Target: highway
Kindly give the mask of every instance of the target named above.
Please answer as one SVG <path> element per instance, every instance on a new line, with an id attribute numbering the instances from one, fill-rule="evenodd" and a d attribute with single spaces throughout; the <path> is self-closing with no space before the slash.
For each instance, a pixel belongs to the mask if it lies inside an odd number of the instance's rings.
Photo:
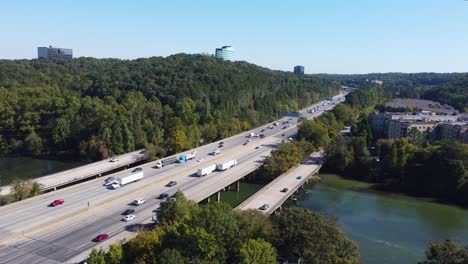
<path id="1" fill-rule="evenodd" d="M 121 168 L 134 163 L 140 161 L 144 158 L 143 150 L 138 150 L 136 151 L 117 156 L 118 161 L 112 162 L 108 159 L 88 164 L 71 169 L 52 174 L 34 179 L 33 180 L 41 184 L 41 190 L 47 190 L 62 186 L 66 184 L 84 179 L 120 168 Z M 11 186 L 0 186 L 0 195 L 8 195 L 11 191 Z"/>
<path id="2" fill-rule="evenodd" d="M 197 148 L 197 158 L 182 164 L 172 164 L 159 169 L 152 168 L 156 161 L 142 165 L 145 178 L 139 182 L 133 183 L 116 190 L 109 190 L 104 187 L 102 178 L 96 179 L 20 202 L 0 207 L 0 244 L 0 263 L 72 263 L 82 261 L 93 247 L 106 247 L 112 243 L 117 243 L 134 235 L 135 231 L 131 227 L 143 223 L 148 223 L 153 215 L 153 210 L 159 206 L 160 200 L 155 198 L 164 192 L 172 194 L 181 189 L 189 199 L 200 201 L 246 175 L 250 171 L 261 165 L 263 159 L 285 138 L 297 133 L 296 118 L 290 121 L 293 126 L 283 129 L 283 125 L 268 129 L 266 125 L 254 131 L 258 134 L 264 128 L 265 139 L 257 138 L 245 146 L 247 132 L 225 139 L 222 153 L 216 156 L 208 155 L 217 147 L 219 142 L 213 143 Z M 216 172 L 201 178 L 194 175 L 198 169 L 216 163 L 227 161 L 232 159 L 237 159 L 238 165 L 224 172 Z M 136 218 L 131 224 L 120 221 L 122 212 L 134 206 L 128 204 L 137 198 L 145 198 L 147 202 L 136 208 Z M 106 233 L 110 235 L 109 239 L 100 243 L 91 242 L 99 233 Z M 54 208 L 46 206 L 55 199 L 65 199 L 65 204 Z M 164 186 L 173 179 L 179 183 L 171 188 Z M 318 116 L 321 112 L 313 113 L 304 112 L 304 117 Z M 126 170 L 111 176 L 127 175 L 131 170 Z M 334 105 L 329 105 L 324 109 L 330 109 Z M 284 117 L 279 124 L 288 120 Z"/>
<path id="3" fill-rule="evenodd" d="M 290 197 L 302 186 L 306 183 L 309 178 L 318 172 L 322 165 L 321 164 L 323 157 L 323 152 L 315 152 L 307 160 L 291 169 L 287 172 L 283 174 L 257 192 L 252 196 L 235 208 L 238 210 L 243 210 L 256 209 L 266 214 L 272 214 Z M 260 209 L 264 204 L 268 204 L 269 208 Z M 297 176 L 301 176 L 300 180 Z"/>

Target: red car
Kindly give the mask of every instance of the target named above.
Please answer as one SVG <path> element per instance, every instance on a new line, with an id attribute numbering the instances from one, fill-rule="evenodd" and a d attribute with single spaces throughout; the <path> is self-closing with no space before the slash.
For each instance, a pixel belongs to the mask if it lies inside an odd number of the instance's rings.
<path id="1" fill-rule="evenodd" d="M 59 200 L 55 200 L 49 205 L 53 207 L 60 205 L 61 205 L 65 202 L 64 201 L 63 199 L 57 199 Z"/>
<path id="2" fill-rule="evenodd" d="M 107 234 L 101 234 L 97 236 L 94 240 L 96 242 L 101 242 L 109 238 L 109 235 Z"/>

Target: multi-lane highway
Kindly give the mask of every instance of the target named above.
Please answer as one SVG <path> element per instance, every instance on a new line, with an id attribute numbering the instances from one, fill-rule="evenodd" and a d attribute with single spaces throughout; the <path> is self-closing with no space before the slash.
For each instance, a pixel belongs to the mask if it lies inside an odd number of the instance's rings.
<path id="1" fill-rule="evenodd" d="M 256 129 L 255 134 L 264 129 L 265 138 L 256 138 L 246 145 L 242 145 L 248 140 L 245 133 L 223 140 L 224 144 L 221 154 L 214 156 L 208 154 L 218 147 L 219 141 L 197 148 L 197 158 L 182 164 L 172 164 L 159 169 L 154 169 L 155 161 L 141 166 L 144 172 L 144 179 L 115 190 L 110 190 L 102 186 L 103 179 L 96 179 L 20 202 L 8 205 L 0 208 L 0 245 L 0 259 L 2 263 L 73 263 L 84 259 L 93 247 L 105 247 L 111 243 L 116 243 L 135 234 L 131 227 L 138 223 L 145 223 L 149 222 L 160 202 L 156 197 L 163 192 L 172 194 L 181 189 L 189 199 L 198 201 L 202 200 L 241 178 L 260 165 L 262 161 L 276 145 L 286 138 L 297 133 L 296 119 L 282 118 L 279 125 L 270 130 L 267 125 Z M 238 165 L 224 172 L 216 172 L 201 178 L 195 176 L 197 169 L 216 163 L 224 162 L 232 159 L 237 159 Z M 135 198 L 145 198 L 147 203 L 136 207 L 136 219 L 129 223 L 120 221 L 122 212 L 135 206 L 129 205 Z M 303 117 L 311 117 L 319 115 L 325 110 L 332 108 L 331 104 L 321 107 L 321 110 L 313 113 L 303 112 Z M 102 243 L 91 242 L 100 233 L 110 234 L 110 238 Z M 49 203 L 57 199 L 64 199 L 64 204 L 57 207 L 47 207 Z M 173 187 L 164 186 L 170 181 L 178 181 L 177 185 Z M 127 175 L 131 170 L 126 170 L 111 176 Z M 293 126 L 283 129 L 282 123 L 287 121 Z"/>

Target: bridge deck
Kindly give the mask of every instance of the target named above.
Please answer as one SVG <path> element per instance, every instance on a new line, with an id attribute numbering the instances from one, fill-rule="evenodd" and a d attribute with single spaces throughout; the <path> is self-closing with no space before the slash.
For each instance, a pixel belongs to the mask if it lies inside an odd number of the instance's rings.
<path id="1" fill-rule="evenodd" d="M 283 174 L 267 185 L 237 207 L 235 208 L 239 210 L 258 209 L 265 204 L 269 205 L 269 209 L 261 211 L 267 214 L 272 214 L 277 209 L 312 176 L 318 172 L 321 167 L 321 161 L 323 157 L 323 152 L 316 152 L 311 155 L 309 159 Z M 281 192 L 285 188 L 289 189 L 285 192 Z M 303 177 L 301 179 L 297 179 L 298 175 Z"/>
<path id="2" fill-rule="evenodd" d="M 143 150 L 139 150 L 132 152 L 118 156 L 116 156 L 119 160 L 115 162 L 110 162 L 110 159 L 108 159 L 88 164 L 71 169 L 48 175 L 34 179 L 37 183 L 41 184 L 43 190 L 47 190 L 62 186 L 70 183 L 88 178 L 97 175 L 117 169 L 132 164 L 141 160 L 144 158 Z M 8 195 L 11 191 L 11 185 L 0 187 L 0 195 Z"/>

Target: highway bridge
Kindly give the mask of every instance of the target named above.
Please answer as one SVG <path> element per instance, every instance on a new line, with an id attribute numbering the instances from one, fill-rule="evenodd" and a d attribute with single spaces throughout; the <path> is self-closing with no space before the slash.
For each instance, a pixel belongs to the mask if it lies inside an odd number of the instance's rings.
<path id="1" fill-rule="evenodd" d="M 114 157 L 118 160 L 112 162 L 111 159 L 104 160 L 88 164 L 71 169 L 52 174 L 34 179 L 37 182 L 41 185 L 41 190 L 44 191 L 55 190 L 63 186 L 69 185 L 75 182 L 82 181 L 94 177 L 98 177 L 105 173 L 121 168 L 124 168 L 135 163 L 142 161 L 144 158 L 144 149 Z M 11 193 L 11 185 L 0 186 L 0 195 L 6 195 Z"/>
<path id="2" fill-rule="evenodd" d="M 300 164 L 294 167 L 287 172 L 283 174 L 257 192 L 235 208 L 238 210 L 258 209 L 265 214 L 271 214 L 278 210 L 280 210 L 283 203 L 287 201 L 295 193 L 308 182 L 311 177 L 318 173 L 322 165 L 323 153 L 322 151 L 311 154 L 309 158 Z"/>
<path id="3" fill-rule="evenodd" d="M 260 166 L 271 151 L 287 138 L 297 133 L 296 118 L 290 120 L 286 117 L 277 122 L 281 123 L 288 121 L 291 127 L 281 125 L 270 128 L 266 125 L 255 130 L 256 134 L 263 130 L 264 138 L 254 138 L 252 142 L 245 145 L 247 132 L 223 140 L 224 146 L 221 154 L 214 156 L 210 155 L 220 142 L 216 142 L 197 148 L 197 158 L 182 164 L 172 164 L 159 169 L 154 168 L 156 161 L 140 165 L 144 173 L 144 179 L 115 190 L 106 189 L 103 185 L 103 178 L 98 178 L 19 202 L 0 207 L 0 259 L 2 263 L 76 263 L 86 258 L 93 247 L 107 248 L 110 244 L 123 242 L 136 234 L 135 227 L 141 224 L 150 223 L 156 209 L 162 201 L 156 198 L 163 192 L 171 195 L 180 190 L 190 199 L 200 201 L 220 192 L 224 188 L 238 181 Z M 238 165 L 226 171 L 212 173 L 204 177 L 196 177 L 196 171 L 212 164 L 227 161 L 237 159 Z M 129 223 L 121 221 L 123 211 L 129 208 L 135 208 L 136 219 Z M 302 117 L 313 118 L 334 107 L 333 103 L 325 106 L 321 104 L 321 110 L 313 113 L 302 111 Z M 91 240 L 101 233 L 109 234 L 111 238 L 98 244 Z M 147 202 L 136 207 L 129 204 L 136 198 L 144 198 Z M 64 204 L 57 207 L 48 207 L 51 201 L 63 198 Z M 111 175 L 116 176 L 127 174 L 132 170 L 124 170 Z M 166 186 L 169 181 L 177 181 L 178 185 L 171 187 Z M 345 96 L 341 93 L 338 97 Z"/>

